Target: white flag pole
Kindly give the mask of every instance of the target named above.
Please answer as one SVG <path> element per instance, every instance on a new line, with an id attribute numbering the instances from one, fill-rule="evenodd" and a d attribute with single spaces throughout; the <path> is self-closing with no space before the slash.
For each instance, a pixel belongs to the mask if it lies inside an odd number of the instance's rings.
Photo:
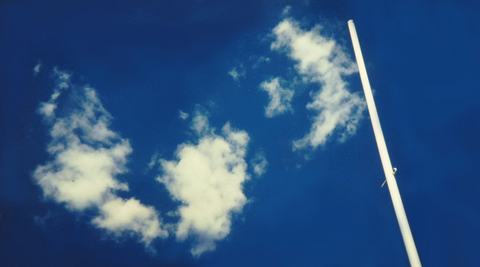
<path id="1" fill-rule="evenodd" d="M 417 251 L 407 218 L 396 181 L 394 174 L 396 173 L 392 167 L 387 148 L 381 127 L 373 96 L 366 70 L 358 38 L 353 20 L 349 20 L 348 24 L 359 71 L 371 120 L 381 160 L 394 208 L 408 256 L 411 267 L 421 267 L 421 263 Z"/>

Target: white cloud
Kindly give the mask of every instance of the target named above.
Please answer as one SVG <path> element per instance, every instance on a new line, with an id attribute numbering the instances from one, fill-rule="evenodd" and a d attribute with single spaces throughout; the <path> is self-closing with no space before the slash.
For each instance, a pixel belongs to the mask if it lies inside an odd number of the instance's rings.
<path id="1" fill-rule="evenodd" d="M 128 186 L 117 181 L 113 176 L 125 172 L 124 164 L 126 160 L 125 156 L 131 152 L 128 142 L 123 142 L 116 145 L 111 149 L 95 149 L 86 144 L 80 144 L 77 136 L 73 134 L 61 138 L 72 139 L 63 144 L 63 149 L 58 149 L 53 154 L 55 160 L 37 168 L 34 175 L 37 181 L 44 191 L 44 195 L 52 198 L 58 202 L 65 203 L 68 209 L 73 210 L 83 210 L 89 207 L 99 205 L 102 203 L 105 193 L 115 190 L 128 190 Z M 123 150 L 122 154 L 112 152 L 115 150 Z"/>
<path id="2" fill-rule="evenodd" d="M 288 111 L 293 112 L 293 108 L 292 108 L 290 103 L 294 94 L 294 90 L 284 89 L 280 84 L 280 79 L 282 79 L 278 77 L 276 78 L 271 78 L 270 80 L 262 82 L 262 84 L 260 84 L 260 88 L 269 94 L 270 103 L 265 107 L 265 116 L 270 118 L 284 113 Z"/>
<path id="3" fill-rule="evenodd" d="M 118 197 L 115 197 L 110 200 L 105 202 L 100 208 L 101 215 L 93 219 L 92 223 L 100 228 L 108 229 L 111 232 L 117 235 L 121 235 L 125 231 L 132 231 L 137 233 L 141 233 L 143 242 L 148 244 L 157 237 L 167 237 L 169 232 L 162 230 L 161 223 L 158 218 L 159 216 L 154 208 L 143 205 L 139 201 L 134 198 L 130 198 L 129 200 L 125 200 Z"/>
<path id="4" fill-rule="evenodd" d="M 190 236 L 197 240 L 190 253 L 197 256 L 215 249 L 215 241 L 224 239 L 230 232 L 232 213 L 240 213 L 247 200 L 243 192 L 243 183 L 251 177 L 247 172 L 247 165 L 244 159 L 249 138 L 248 134 L 244 131 L 232 129 L 228 122 L 222 129 L 222 135 L 217 135 L 211 130 L 201 131 L 205 134 L 199 136 L 198 145 L 185 143 L 178 146 L 176 153 L 176 160 L 169 161 L 164 159 L 160 160 L 164 173 L 156 179 L 165 185 L 174 200 L 182 202 L 176 213 L 181 219 L 176 226 L 176 236 L 178 240 L 184 240 Z M 197 113 L 196 117 L 202 116 L 202 120 L 207 116 Z"/>
<path id="5" fill-rule="evenodd" d="M 257 152 L 254 157 L 251 161 L 251 166 L 253 166 L 253 170 L 257 177 L 259 177 L 263 175 L 266 171 L 266 169 L 268 165 L 268 163 L 263 152 Z"/>
<path id="6" fill-rule="evenodd" d="M 46 102 L 48 103 L 41 103 L 41 105 L 39 109 L 39 112 L 43 114 L 47 117 L 52 117 L 57 106 L 56 104 L 50 103 Z"/>
<path id="7" fill-rule="evenodd" d="M 57 202 L 65 204 L 66 208 L 73 211 L 82 211 L 89 208 L 95 208 L 100 211 L 100 215 L 92 220 L 93 224 L 112 233 L 119 235 L 124 232 L 132 232 L 141 236 L 144 243 L 149 244 L 151 240 L 157 237 L 164 237 L 169 234 L 161 228 L 161 223 L 154 208 L 145 206 L 135 199 L 124 200 L 116 195 L 117 190 L 128 191 L 128 185 L 119 181 L 114 177 L 127 171 L 126 167 L 127 157 L 132 151 L 128 140 L 124 139 L 108 128 L 110 124 L 111 116 L 103 107 L 96 95 L 95 90 L 87 86 L 79 87 L 78 93 L 70 91 L 73 105 L 65 106 L 64 114 L 69 114 L 65 117 L 56 117 L 55 108 L 44 108 L 50 105 L 57 106 L 57 101 L 62 91 L 70 87 L 70 75 L 55 68 L 54 72 L 57 78 L 57 84 L 49 101 L 41 104 L 40 112 L 51 126 L 50 134 L 52 138 L 47 150 L 53 159 L 45 164 L 37 167 L 33 176 L 43 190 L 44 196 Z"/>
<path id="8" fill-rule="evenodd" d="M 240 77 L 245 77 L 246 73 L 247 72 L 243 69 L 243 65 L 240 65 L 237 71 L 237 67 L 235 67 L 230 71 L 227 73 L 236 81 L 238 81 Z"/>
<path id="9" fill-rule="evenodd" d="M 348 84 L 343 80 L 344 76 L 349 75 L 357 71 L 356 66 L 343 51 L 341 46 L 337 44 L 335 40 L 324 37 L 320 34 L 321 26 L 318 25 L 309 31 L 305 31 L 300 28 L 297 22 L 291 19 L 285 19 L 272 30 L 276 40 L 271 44 L 271 49 L 284 52 L 297 63 L 295 67 L 298 73 L 303 76 L 307 82 L 320 84 L 321 89 L 311 94 L 313 101 L 307 104 L 308 109 L 315 111 L 316 115 L 309 131 L 302 139 L 294 141 L 293 149 L 304 149 L 308 147 L 315 148 L 319 145 L 323 145 L 336 129 L 345 129 L 339 138 L 341 142 L 356 132 L 356 127 L 365 107 L 365 101 L 357 94 L 350 93 L 347 89 Z"/>
<path id="10" fill-rule="evenodd" d="M 54 92 L 50 97 L 49 101 L 41 103 L 39 108 L 37 112 L 44 116 L 45 119 L 49 120 L 53 120 L 55 117 L 55 109 L 58 107 L 56 102 L 58 98 L 61 94 L 62 90 L 69 88 L 70 78 L 70 74 L 64 71 L 60 71 L 56 68 L 54 68 L 53 73 L 56 80 L 56 85 L 54 88 Z M 41 63 L 38 63 L 34 70 L 40 69 Z M 37 74 L 38 72 L 34 73 Z"/>
<path id="11" fill-rule="evenodd" d="M 189 116 L 189 114 L 180 110 L 179 113 L 179 118 L 183 119 L 181 120 L 186 120 Z"/>
<path id="12" fill-rule="evenodd" d="M 282 12 L 282 15 L 287 15 L 289 12 L 291 8 L 291 6 L 286 6 Z"/>

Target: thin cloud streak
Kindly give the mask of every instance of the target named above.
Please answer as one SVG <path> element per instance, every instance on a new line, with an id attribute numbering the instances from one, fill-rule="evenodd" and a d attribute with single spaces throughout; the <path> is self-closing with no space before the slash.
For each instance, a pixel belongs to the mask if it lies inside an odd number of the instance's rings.
<path id="1" fill-rule="evenodd" d="M 249 58 L 254 59 L 256 59 L 256 62 L 253 64 L 252 69 L 254 69 L 258 68 L 261 64 L 265 63 L 269 63 L 270 62 L 270 58 L 262 56 L 259 57 L 253 56 Z"/>

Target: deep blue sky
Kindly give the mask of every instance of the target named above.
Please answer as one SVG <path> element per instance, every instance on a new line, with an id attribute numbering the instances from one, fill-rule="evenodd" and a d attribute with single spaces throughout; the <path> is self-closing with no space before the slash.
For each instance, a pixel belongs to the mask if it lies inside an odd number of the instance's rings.
<path id="1" fill-rule="evenodd" d="M 0 266 L 409 266 L 388 190 L 380 187 L 385 178 L 366 109 L 354 135 L 341 144 L 335 136 L 313 150 L 292 151 L 292 141 L 301 138 L 308 132 L 313 114 L 304 107 L 311 99 L 309 92 L 320 88 L 315 84 L 296 84 L 292 112 L 266 119 L 263 108 L 268 104 L 268 94 L 258 88 L 263 81 L 278 76 L 290 81 L 299 76 L 294 67 L 295 63 L 284 53 L 271 50 L 272 29 L 286 17 L 296 20 L 305 32 L 318 24 L 323 26 L 322 34 L 336 40 L 352 59 L 354 55 L 346 22 L 352 18 L 355 22 L 392 163 L 398 168 L 397 180 L 423 266 L 480 266 L 480 176 L 478 172 L 480 141 L 480 93 L 477 76 L 480 71 L 480 5 L 469 1 L 150 1 L 1 1 L 0 13 Z M 243 192 L 249 200 L 242 212 L 233 214 L 230 233 L 216 244 L 216 249 L 197 257 L 191 256 L 192 239 L 177 242 L 173 233 L 166 239 L 154 239 L 149 250 L 134 236 L 113 237 L 89 223 L 97 211 L 69 212 L 64 205 L 43 197 L 42 189 L 31 176 L 36 168 L 52 159 L 46 151 L 50 129 L 37 111 L 41 103 L 49 100 L 55 82 L 53 67 L 72 73 L 72 84 L 92 86 L 113 119 L 109 128 L 129 140 L 133 150 L 126 165 L 129 171 L 118 178 L 129 183 L 130 191 L 118 193 L 125 198 L 134 197 L 159 211 L 165 222 L 174 223 L 178 220 L 164 215 L 177 207 L 164 185 L 154 180 L 161 172 L 147 167 L 154 153 L 171 161 L 178 144 L 196 141 L 187 120 L 178 119 L 179 110 L 193 115 L 200 104 L 209 114 L 210 125 L 218 132 L 228 120 L 234 128 L 246 131 L 250 138 L 245 160 L 249 165 L 257 152 L 262 150 L 268 163 L 267 172 L 260 179 L 254 176 L 250 165 L 251 179 L 245 182 Z M 363 94 L 358 73 L 348 76 L 349 91 Z M 236 82 L 229 73 L 233 68 L 246 71 Z M 254 67 L 261 56 L 271 60 Z M 42 66 L 38 76 L 32 71 L 39 62 Z M 286 6 L 291 6 L 289 14 L 281 16 Z"/>

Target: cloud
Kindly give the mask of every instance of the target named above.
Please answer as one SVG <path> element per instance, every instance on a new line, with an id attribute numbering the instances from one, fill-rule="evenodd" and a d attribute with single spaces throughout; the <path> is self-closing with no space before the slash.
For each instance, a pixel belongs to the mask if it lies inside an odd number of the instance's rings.
<path id="1" fill-rule="evenodd" d="M 38 75 L 39 71 L 40 72 L 42 65 L 42 63 L 40 61 L 34 66 L 33 71 L 33 72 L 35 76 Z"/>
<path id="2" fill-rule="evenodd" d="M 48 103 L 41 103 L 41 105 L 39 109 L 39 112 L 43 114 L 47 117 L 52 117 L 57 106 L 56 104 L 50 103 L 46 102 Z"/>
<path id="3" fill-rule="evenodd" d="M 43 116 L 46 120 L 51 120 L 55 118 L 55 110 L 57 107 L 57 99 L 61 94 L 62 90 L 69 88 L 70 78 L 71 74 L 64 71 L 60 71 L 54 67 L 53 74 L 56 79 L 55 83 L 54 92 L 50 97 L 49 101 L 41 103 L 39 109 L 37 110 L 39 114 Z M 39 71 L 40 66 L 37 64 Z M 34 70 L 38 68 L 35 66 Z M 35 73 L 36 74 L 39 72 Z"/>
<path id="4" fill-rule="evenodd" d="M 43 227 L 45 226 L 48 220 L 52 218 L 52 214 L 49 210 L 46 215 L 42 217 L 40 216 L 36 216 L 34 217 L 34 221 L 38 226 Z"/>
<path id="5" fill-rule="evenodd" d="M 148 164 L 148 168 L 151 169 L 156 165 L 158 160 L 159 154 L 157 151 L 154 155 L 152 155 L 150 162 Z"/>
<path id="6" fill-rule="evenodd" d="M 257 152 L 254 157 L 251 161 L 251 166 L 253 166 L 253 170 L 257 177 L 259 177 L 263 175 L 266 171 L 266 169 L 268 165 L 268 163 L 263 152 Z"/>
<path id="7" fill-rule="evenodd" d="M 251 177 L 247 172 L 247 165 L 244 158 L 249 140 L 248 134 L 244 131 L 232 129 L 228 122 L 222 129 L 221 135 L 215 135 L 214 130 L 204 129 L 199 137 L 198 144 L 183 143 L 177 147 L 175 160 L 160 159 L 163 174 L 156 179 L 165 185 L 173 199 L 181 203 L 176 213 L 181 219 L 176 226 L 175 234 L 178 240 L 182 241 L 189 237 L 193 237 L 195 241 L 191 253 L 198 256 L 207 251 L 215 250 L 215 241 L 224 239 L 230 232 L 232 213 L 240 213 L 247 200 L 243 192 L 243 183 Z M 208 117 L 198 111 L 192 123 L 202 121 Z M 204 125 L 208 125 L 208 120 Z"/>
<path id="8" fill-rule="evenodd" d="M 149 207 L 142 204 L 136 198 L 131 198 L 127 200 L 118 197 L 114 197 L 110 200 L 105 202 L 100 208 L 101 215 L 93 219 L 92 223 L 100 228 L 108 229 L 111 232 L 117 235 L 121 235 L 126 231 L 140 233 L 144 243 L 149 244 L 154 239 L 158 237 L 168 237 L 168 232 L 162 229 L 161 223 L 158 219 L 159 215 L 153 207 Z"/>
<path id="9" fill-rule="evenodd" d="M 205 135 L 209 129 L 208 114 L 207 112 L 201 110 L 201 108 L 197 108 L 195 116 L 192 120 L 192 124 L 191 124 L 190 128 L 195 131 L 196 134 L 200 136 Z"/>
<path id="10" fill-rule="evenodd" d="M 282 15 L 288 15 L 289 11 L 290 13 L 291 6 L 286 6 L 282 12 Z"/>
<path id="11" fill-rule="evenodd" d="M 265 116 L 269 118 L 282 114 L 288 111 L 293 112 L 293 108 L 292 108 L 290 103 L 294 94 L 294 90 L 284 89 L 280 84 L 281 78 L 277 77 L 278 78 L 273 78 L 260 84 L 261 90 L 266 91 L 269 95 L 270 102 L 265 108 Z"/>
<path id="12" fill-rule="evenodd" d="M 126 165 L 127 157 L 132 151 L 129 141 L 118 134 L 109 129 L 111 115 L 106 111 L 98 98 L 94 89 L 90 87 L 71 85 L 70 74 L 54 69 L 54 74 L 56 78 L 56 85 L 49 101 L 40 105 L 39 112 L 51 127 L 50 134 L 52 139 L 47 148 L 52 160 L 43 165 L 38 166 L 34 172 L 33 177 L 43 190 L 44 196 L 57 202 L 65 204 L 66 208 L 72 211 L 82 211 L 93 208 L 101 213 L 91 221 L 94 225 L 116 235 L 120 235 L 125 232 L 135 233 L 141 236 L 141 240 L 148 245 L 155 237 L 165 237 L 169 234 L 161 228 L 161 223 L 154 208 L 143 205 L 137 200 L 133 198 L 125 200 L 116 195 L 116 190 L 128 191 L 128 184 L 117 180 L 116 176 L 127 172 Z M 69 93 L 69 105 L 63 106 L 62 113 L 67 115 L 63 117 L 56 117 L 56 107 L 63 103 L 56 103 L 63 92 Z M 67 87 L 72 90 L 66 91 Z"/>
<path id="13" fill-rule="evenodd" d="M 335 40 L 322 36 L 320 32 L 322 27 L 318 25 L 308 31 L 302 30 L 296 21 L 288 18 L 282 21 L 273 29 L 274 41 L 271 45 L 271 49 L 285 53 L 296 62 L 295 69 L 309 83 L 316 83 L 320 86 L 319 90 L 311 93 L 312 101 L 305 106 L 316 113 L 315 117 L 308 133 L 301 139 L 294 141 L 293 149 L 304 149 L 310 147 L 314 149 L 320 145 L 323 145 L 336 129 L 343 129 L 339 139 L 342 142 L 355 133 L 357 125 L 365 108 L 365 102 L 358 94 L 347 91 L 348 83 L 342 78 L 358 71 L 356 66 L 344 52 L 341 46 L 337 44 Z"/>
<path id="14" fill-rule="evenodd" d="M 250 57 L 254 59 L 257 58 L 258 58 L 254 64 L 253 64 L 252 68 L 254 69 L 259 67 L 259 65 L 265 62 L 270 62 L 270 58 L 262 56 L 258 57 L 254 56 Z"/>
<path id="15" fill-rule="evenodd" d="M 227 73 L 236 81 L 238 81 L 240 77 L 245 77 L 246 73 L 247 72 L 243 69 L 243 65 L 238 66 L 239 70 L 237 70 L 237 67 L 235 67 L 230 71 Z"/>
<path id="16" fill-rule="evenodd" d="M 179 118 L 183 120 L 186 120 L 189 116 L 189 114 L 180 110 L 179 113 Z"/>

